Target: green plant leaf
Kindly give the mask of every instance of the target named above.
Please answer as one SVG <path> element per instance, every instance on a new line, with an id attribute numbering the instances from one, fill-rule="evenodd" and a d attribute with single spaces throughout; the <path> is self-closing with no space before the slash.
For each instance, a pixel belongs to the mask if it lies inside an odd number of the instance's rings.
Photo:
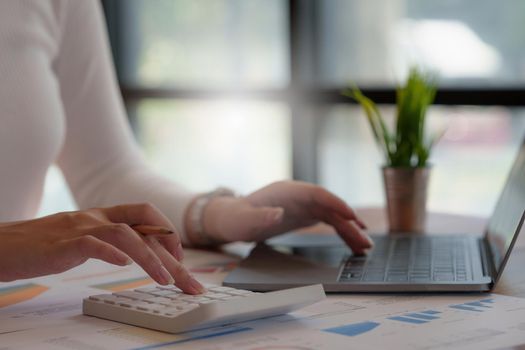
<path id="1" fill-rule="evenodd" d="M 392 136 L 386 125 L 380 112 L 375 103 L 370 99 L 363 95 L 361 91 L 356 86 L 352 89 L 343 90 L 342 94 L 353 99 L 361 105 L 367 117 L 375 139 L 381 148 L 386 158 L 387 162 L 391 153 L 391 144 Z"/>
<path id="2" fill-rule="evenodd" d="M 433 103 L 437 91 L 436 76 L 430 72 L 424 72 L 415 67 L 411 67 L 405 86 L 396 88 L 396 120 L 395 133 L 390 132 L 376 104 L 362 93 L 357 86 L 343 91 L 343 95 L 350 97 L 359 103 L 365 112 L 375 139 L 383 151 L 387 165 L 397 167 L 422 167 L 426 166 L 432 148 L 442 135 L 432 137 L 429 142 L 425 142 L 425 124 L 428 107 Z"/>

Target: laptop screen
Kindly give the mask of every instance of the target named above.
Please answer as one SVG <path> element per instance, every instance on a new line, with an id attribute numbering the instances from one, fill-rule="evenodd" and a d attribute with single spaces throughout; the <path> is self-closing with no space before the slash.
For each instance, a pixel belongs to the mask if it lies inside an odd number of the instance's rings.
<path id="1" fill-rule="evenodd" d="M 499 276 L 502 267 L 506 260 L 507 254 L 513 243 L 513 238 L 517 236 L 517 232 L 521 227 L 525 206 L 525 143 L 522 143 L 503 190 L 501 194 L 487 228 L 486 238 L 490 244 L 496 270 Z"/>

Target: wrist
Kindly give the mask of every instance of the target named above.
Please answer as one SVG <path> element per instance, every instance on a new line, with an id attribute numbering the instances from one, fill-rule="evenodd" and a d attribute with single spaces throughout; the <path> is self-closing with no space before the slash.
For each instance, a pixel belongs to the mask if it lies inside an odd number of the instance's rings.
<path id="1" fill-rule="evenodd" d="M 213 191 L 199 195 L 189 204 L 185 217 L 185 224 L 187 237 L 190 244 L 196 246 L 203 246 L 218 245 L 226 242 L 225 240 L 217 235 L 214 229 L 215 226 L 212 220 L 208 220 L 215 215 L 210 215 L 210 212 L 214 212 L 215 204 L 223 197 L 236 197 L 233 191 L 229 189 L 221 187 Z"/>

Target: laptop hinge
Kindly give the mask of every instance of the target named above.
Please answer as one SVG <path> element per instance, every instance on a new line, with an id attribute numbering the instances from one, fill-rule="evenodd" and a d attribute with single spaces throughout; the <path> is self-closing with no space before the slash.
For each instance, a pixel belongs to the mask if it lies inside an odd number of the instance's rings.
<path id="1" fill-rule="evenodd" d="M 484 238 L 478 240 L 479 249 L 481 257 L 482 268 L 484 276 L 489 276 L 494 283 L 495 275 L 495 268 L 493 262 L 493 257 L 490 251 L 488 240 L 484 236 Z"/>

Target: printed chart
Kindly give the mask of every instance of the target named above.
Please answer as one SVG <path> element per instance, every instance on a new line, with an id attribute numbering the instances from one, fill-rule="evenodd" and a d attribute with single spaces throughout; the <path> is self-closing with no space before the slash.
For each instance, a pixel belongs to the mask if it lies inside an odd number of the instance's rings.
<path id="1" fill-rule="evenodd" d="M 92 285 L 91 287 L 94 288 L 115 292 L 123 291 L 124 290 L 137 288 L 154 283 L 154 281 L 148 277 L 144 276 L 142 277 L 138 277 L 125 279 Z"/>
<path id="2" fill-rule="evenodd" d="M 414 313 L 408 313 L 401 316 L 397 316 L 389 317 L 388 319 L 396 321 L 408 323 L 413 324 L 424 324 L 430 322 L 430 321 L 439 319 L 441 317 L 437 316 L 442 312 L 433 310 L 427 310 Z"/>
<path id="3" fill-rule="evenodd" d="M 37 284 L 31 283 L 27 283 L 25 284 L 8 287 L 0 288 L 0 308 L 16 304 L 25 301 L 32 299 L 48 290 L 49 288 L 45 286 Z"/>
<path id="4" fill-rule="evenodd" d="M 490 298 L 486 299 L 484 299 L 479 301 L 463 303 L 464 304 L 451 305 L 450 307 L 455 309 L 474 312 L 484 312 L 488 309 L 492 308 L 492 304 L 494 303 L 494 299 Z"/>
<path id="5" fill-rule="evenodd" d="M 249 327 L 226 326 L 220 327 L 198 331 L 184 333 L 184 334 L 180 336 L 181 338 L 171 341 L 154 344 L 142 347 L 136 348 L 133 350 L 146 350 L 164 348 L 197 340 L 201 340 L 224 336 L 252 330 L 253 329 Z"/>
<path id="6" fill-rule="evenodd" d="M 449 349 L 476 350 L 507 347 L 525 343 L 525 299 L 509 297 L 495 294 L 381 295 L 331 295 L 325 300 L 287 315 L 181 334 L 170 334 L 82 315 L 82 299 L 90 295 L 132 289 L 151 284 L 152 280 L 136 265 L 123 269 L 92 261 L 69 273 L 26 281 L 9 283 L 0 288 L 0 308 L 5 307 L 0 314 L 0 333 L 2 349 L 91 349 L 110 350 L 131 349 L 226 350 L 347 350 L 350 344 L 356 348 L 384 348 L 386 343 L 391 349 L 418 350 L 445 350 Z M 234 264 L 229 257 L 221 260 L 214 253 L 205 259 L 190 253 L 187 266 L 195 272 L 200 271 L 199 279 L 206 283 L 219 283 L 224 271 L 232 268 Z"/>
<path id="7" fill-rule="evenodd" d="M 374 329 L 380 325 L 380 323 L 368 321 L 367 322 L 363 322 L 350 324 L 342 326 L 324 329 L 324 331 L 343 335 L 350 336 L 356 336 L 370 331 Z"/>
<path id="8" fill-rule="evenodd" d="M 430 309 L 411 312 L 385 317 L 383 320 L 368 321 L 355 323 L 334 327 L 322 329 L 323 331 L 353 337 L 373 331 L 375 329 L 381 325 L 386 321 L 391 321 L 398 322 L 402 324 L 421 325 L 425 324 L 448 317 L 447 312 L 449 310 L 455 310 L 466 311 L 470 313 L 476 313 L 485 312 L 493 308 L 494 302 L 494 298 L 487 298 L 479 300 L 466 302 L 465 303 L 448 305 L 444 310 L 440 311 Z"/>

